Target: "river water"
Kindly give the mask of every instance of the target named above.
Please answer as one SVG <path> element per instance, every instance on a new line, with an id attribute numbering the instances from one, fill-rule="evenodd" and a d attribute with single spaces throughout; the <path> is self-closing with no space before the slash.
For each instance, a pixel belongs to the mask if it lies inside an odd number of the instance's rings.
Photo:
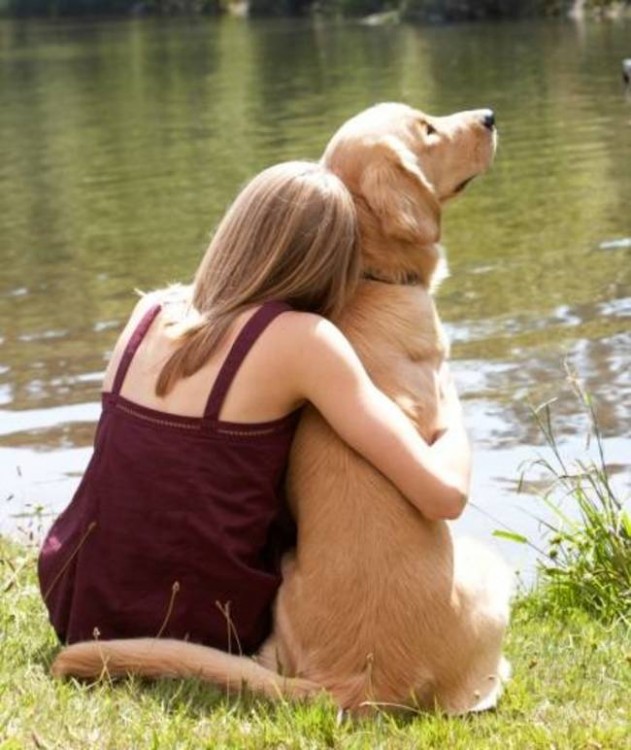
<path id="1" fill-rule="evenodd" d="M 219 19 L 0 23 L 0 531 L 38 534 L 70 499 L 88 459 L 98 410 L 99 384 L 110 349 L 134 302 L 134 291 L 191 278 L 212 227 L 242 182 L 269 163 L 292 158 L 318 158 L 331 133 L 348 117 L 379 100 L 403 101 L 435 114 L 491 105 L 496 112 L 501 140 L 494 168 L 446 210 L 444 234 L 452 275 L 438 292 L 439 309 L 453 341 L 453 369 L 462 396 L 476 454 L 472 505 L 457 526 L 497 545 L 517 567 L 526 568 L 533 562 L 528 548 L 490 538 L 502 525 L 536 539 L 542 507 L 533 494 L 542 477 L 530 469 L 522 492 L 517 491 L 524 464 L 545 452 L 531 409 L 550 399 L 557 439 L 569 455 L 585 456 L 586 417 L 566 378 L 567 367 L 576 372 L 595 401 L 607 459 L 618 493 L 627 498 L 631 482 L 631 95 L 625 92 L 620 74 L 622 58 L 631 56 L 631 24 L 550 22 L 384 27 L 281 20 Z"/>

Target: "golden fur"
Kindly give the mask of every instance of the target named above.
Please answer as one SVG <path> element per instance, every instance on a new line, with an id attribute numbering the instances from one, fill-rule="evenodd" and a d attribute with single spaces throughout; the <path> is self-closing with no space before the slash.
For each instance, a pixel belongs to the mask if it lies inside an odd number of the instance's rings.
<path id="1" fill-rule="evenodd" d="M 381 474 L 343 443 L 314 409 L 308 409 L 301 421 L 290 459 L 289 496 L 299 529 L 297 550 L 284 561 L 284 579 L 276 601 L 274 633 L 263 647 L 256 661 L 174 641 L 139 640 L 75 645 L 63 650 L 53 665 L 53 673 L 96 676 L 105 668 L 110 674 L 197 675 L 220 684 L 237 686 L 242 679 L 263 693 L 300 696 L 325 687 L 341 707 L 357 711 L 370 702 L 413 706 L 458 713 L 490 707 L 497 701 L 506 668 L 500 649 L 509 613 L 510 577 L 506 568 L 485 549 L 471 541 L 455 541 L 446 521 L 427 521 Z M 441 428 L 439 370 L 449 350 L 430 292 L 445 271 L 439 240 L 442 205 L 493 161 L 495 132 L 484 124 L 485 111 L 466 112 L 435 119 L 402 104 L 382 104 L 360 113 L 341 128 L 328 145 L 322 161 L 348 185 L 358 210 L 364 268 L 374 280 L 365 279 L 337 322 L 353 344 L 376 384 L 399 404 L 427 440 Z"/>

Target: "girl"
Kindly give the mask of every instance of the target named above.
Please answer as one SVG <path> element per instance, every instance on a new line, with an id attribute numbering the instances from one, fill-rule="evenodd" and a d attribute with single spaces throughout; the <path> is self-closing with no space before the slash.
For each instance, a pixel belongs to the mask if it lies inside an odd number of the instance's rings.
<path id="1" fill-rule="evenodd" d="M 268 634 L 270 608 L 280 582 L 278 559 L 284 548 L 282 491 L 285 466 L 300 407 L 309 400 L 347 442 L 393 482 L 421 512 L 434 519 L 457 517 L 465 504 L 470 456 L 454 390 L 449 388 L 450 428 L 429 447 L 394 403 L 375 388 L 344 335 L 323 316 L 335 316 L 353 292 L 359 273 L 356 221 L 352 197 L 338 178 L 317 164 L 292 162 L 267 169 L 246 186 L 221 222 L 189 289 L 178 287 L 148 295 L 139 302 L 117 344 L 105 376 L 102 413 L 96 433 L 94 454 L 73 500 L 48 533 L 39 558 L 40 589 L 61 642 L 163 635 L 252 654 Z"/>

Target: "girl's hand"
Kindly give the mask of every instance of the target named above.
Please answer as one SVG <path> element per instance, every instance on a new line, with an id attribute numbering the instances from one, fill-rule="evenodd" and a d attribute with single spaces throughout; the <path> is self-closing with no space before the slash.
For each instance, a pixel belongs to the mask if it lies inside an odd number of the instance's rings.
<path id="1" fill-rule="evenodd" d="M 438 373 L 438 388 L 439 396 L 438 413 L 435 432 L 432 438 L 432 444 L 444 434 L 450 426 L 462 421 L 462 409 L 453 378 L 450 369 L 448 361 L 444 360 Z"/>

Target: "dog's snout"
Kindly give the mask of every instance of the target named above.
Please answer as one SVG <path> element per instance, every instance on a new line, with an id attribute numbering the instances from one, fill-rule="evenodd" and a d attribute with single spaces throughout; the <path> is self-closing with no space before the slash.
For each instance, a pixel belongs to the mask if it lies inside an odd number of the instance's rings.
<path id="1" fill-rule="evenodd" d="M 488 109 L 483 111 L 482 118 L 482 123 L 487 129 L 492 130 L 495 126 L 495 115 L 492 109 Z"/>

